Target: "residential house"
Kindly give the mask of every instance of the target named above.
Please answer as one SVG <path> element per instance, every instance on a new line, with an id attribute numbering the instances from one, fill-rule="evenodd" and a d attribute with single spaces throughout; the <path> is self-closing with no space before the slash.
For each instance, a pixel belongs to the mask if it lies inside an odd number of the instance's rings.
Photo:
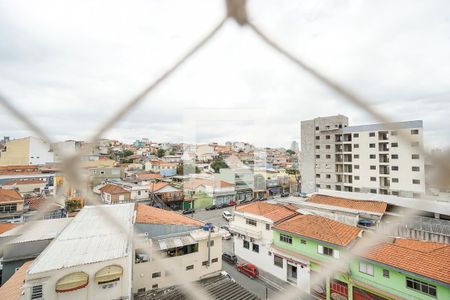
<path id="1" fill-rule="evenodd" d="M 163 202 L 171 208 L 175 210 L 181 209 L 184 198 L 184 194 L 182 189 L 176 187 L 166 182 L 153 182 L 148 184 L 149 192 L 154 194 L 158 196 Z"/>
<path id="2" fill-rule="evenodd" d="M 161 176 L 168 177 L 176 175 L 176 172 L 178 164 L 177 163 L 173 163 L 165 162 L 161 160 L 152 160 L 145 163 L 145 171 L 149 171 L 155 173 L 159 173 Z"/>
<path id="3" fill-rule="evenodd" d="M 131 200 L 131 192 L 128 190 L 124 188 L 119 185 L 109 183 L 99 189 L 101 193 L 101 197 L 102 201 L 108 204 L 114 204 L 119 203 L 130 202 Z"/>
<path id="4" fill-rule="evenodd" d="M 123 168 L 117 167 L 95 167 L 97 168 L 93 168 L 89 169 L 90 175 L 90 181 L 94 187 L 95 186 L 98 185 L 107 180 L 119 179 L 123 178 L 124 172 Z"/>
<path id="5" fill-rule="evenodd" d="M 0 287 L 0 299 L 17 300 L 22 300 L 23 284 L 25 277 L 25 275 L 28 269 L 32 262 L 33 261 L 27 261 L 16 271 L 12 277 L 10 277 L 8 281 Z"/>
<path id="6" fill-rule="evenodd" d="M 33 165 L 41 165 L 54 162 L 54 154 L 50 147 L 51 146 L 42 140 L 43 139 L 32 137 L 22 138 L 13 140 L 9 140 L 6 144 L 5 150 L 0 153 L 0 166 L 4 166 Z"/>
<path id="7" fill-rule="evenodd" d="M 214 150 L 214 147 L 206 144 L 202 144 L 204 145 L 197 145 L 195 150 L 196 152 L 195 153 L 198 161 L 204 162 L 208 162 L 212 161 L 217 154 Z"/>
<path id="8" fill-rule="evenodd" d="M 379 224 L 387 208 L 387 203 L 381 201 L 361 200 L 350 199 L 318 194 L 312 194 L 306 201 L 297 203 L 302 213 L 315 214 L 335 220 L 349 225 L 376 228 Z"/>
<path id="9" fill-rule="evenodd" d="M 56 175 L 54 171 L 50 170 L 43 170 L 42 167 L 36 166 L 0 166 L 0 186 L 11 188 L 17 188 L 21 193 L 26 194 L 35 192 L 39 193 L 43 192 L 48 195 L 54 195 L 56 192 Z"/>
<path id="10" fill-rule="evenodd" d="M 165 288 L 176 284 L 180 277 L 194 282 L 219 273 L 222 268 L 222 235 L 216 230 L 210 232 L 200 229 L 204 223 L 177 213 L 140 204 L 136 204 L 136 213 L 135 229 L 138 234 L 147 238 L 146 242 L 135 245 L 135 261 L 133 267 L 133 293 L 142 293 L 149 290 Z"/>
<path id="11" fill-rule="evenodd" d="M 229 183 L 221 180 L 215 180 L 207 178 L 193 178 L 183 183 L 183 187 L 185 194 L 183 208 L 188 208 L 192 207 L 199 208 L 204 208 L 209 205 L 215 204 L 215 205 L 227 203 L 235 199 L 236 194 L 234 184 Z"/>
<path id="12" fill-rule="evenodd" d="M 130 240 L 134 213 L 134 204 L 129 203 L 107 206 L 85 206 L 77 215 L 33 262 L 26 273 L 23 288 L 23 300 L 40 299 L 52 300 L 61 299 L 85 299 L 90 300 L 131 299 L 132 282 L 133 246 Z"/>
<path id="13" fill-rule="evenodd" d="M 0 189 L 0 222 L 13 223 L 22 222 L 23 218 L 22 216 L 24 208 L 24 200 L 22 196 L 19 192 L 15 190 L 5 189 Z"/>
<path id="14" fill-rule="evenodd" d="M 450 245 L 446 244 L 398 238 L 378 244 L 356 260 L 352 261 L 350 270 L 353 287 L 348 290 L 353 299 L 421 299 L 425 300 L 438 299 L 450 299 Z"/>
<path id="15" fill-rule="evenodd" d="M 31 218 L 41 209 L 45 209 L 46 213 L 42 217 L 42 219 L 49 219 L 66 218 L 67 213 L 65 206 L 59 203 L 53 199 L 48 199 L 44 196 L 40 195 L 35 197 L 25 198 L 25 207 L 26 211 L 23 216 L 24 222 Z"/>
<path id="16" fill-rule="evenodd" d="M 297 213 L 292 205 L 272 204 L 265 201 L 258 201 L 248 204 L 240 205 L 235 208 L 233 220 L 230 221 L 230 229 L 234 234 L 234 250 L 236 255 L 242 259 L 255 265 L 261 269 L 272 274 L 280 273 L 280 269 L 267 261 L 273 261 L 272 250 L 271 248 L 273 237 L 272 227 L 277 224 L 292 217 L 297 215 Z M 281 273 L 279 277 L 283 277 Z"/>
<path id="17" fill-rule="evenodd" d="M 22 225 L 15 228 L 0 235 L 0 240 L 2 244 L 2 262 L 3 266 L 2 275 L 2 284 L 6 282 L 23 263 L 40 255 L 51 242 L 73 219 L 63 218 L 61 219 L 42 220 L 36 221 L 30 221 L 27 225 L 26 230 L 23 230 Z"/>
<path id="18" fill-rule="evenodd" d="M 43 179 L 15 179 L 3 182 L 2 184 L 2 188 L 7 189 L 15 189 L 17 190 L 23 195 L 34 193 L 40 194 L 46 191 L 47 182 L 45 178 Z"/>
<path id="19" fill-rule="evenodd" d="M 309 291 L 313 296 L 323 299 L 330 299 L 330 295 L 334 293 L 343 296 L 347 293 L 349 282 L 347 274 L 347 270 L 339 270 L 330 278 L 327 277 L 325 281 L 314 285 L 309 284 L 316 281 L 322 271 L 326 269 L 328 264 L 340 259 L 341 253 L 353 247 L 358 239 L 361 235 L 361 229 L 323 217 L 314 215 L 298 215 L 273 226 L 273 243 L 272 248 L 273 260 L 266 263 L 276 265 L 280 270 L 273 275 L 300 288 L 305 291 Z"/>

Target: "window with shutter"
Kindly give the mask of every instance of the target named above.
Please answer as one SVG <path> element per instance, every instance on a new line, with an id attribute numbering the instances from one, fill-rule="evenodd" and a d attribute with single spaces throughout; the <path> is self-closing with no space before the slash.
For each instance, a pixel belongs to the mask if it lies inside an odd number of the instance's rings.
<path id="1" fill-rule="evenodd" d="M 322 245 L 318 245 L 318 253 L 323 254 L 324 253 L 323 246 Z"/>

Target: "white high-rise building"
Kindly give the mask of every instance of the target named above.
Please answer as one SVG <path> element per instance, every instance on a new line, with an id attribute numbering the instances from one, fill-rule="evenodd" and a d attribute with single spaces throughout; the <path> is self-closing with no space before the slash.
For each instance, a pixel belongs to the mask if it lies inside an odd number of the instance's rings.
<path id="1" fill-rule="evenodd" d="M 377 124 L 357 126 L 348 126 L 348 118 L 341 115 L 326 117 L 321 117 L 301 122 L 301 167 L 302 191 L 307 193 L 317 191 L 319 188 L 353 192 L 361 192 L 396 195 L 407 197 L 418 197 L 425 192 L 424 158 L 420 153 L 420 147 L 423 147 L 423 125 L 421 120 L 383 124 Z M 400 138 L 401 134 L 409 137 L 408 142 Z"/>

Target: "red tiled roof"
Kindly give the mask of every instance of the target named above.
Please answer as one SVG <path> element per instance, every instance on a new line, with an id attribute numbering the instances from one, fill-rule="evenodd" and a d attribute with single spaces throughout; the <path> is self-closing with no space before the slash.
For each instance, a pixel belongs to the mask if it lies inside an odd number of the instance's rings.
<path id="1" fill-rule="evenodd" d="M 152 183 L 148 184 L 149 188 L 149 191 L 152 192 L 156 192 L 169 185 L 169 183 L 165 182 L 159 182 L 155 183 Z"/>
<path id="2" fill-rule="evenodd" d="M 103 192 L 110 194 L 119 194 L 130 193 L 130 192 L 123 188 L 117 185 L 112 184 L 108 184 L 99 189 L 102 193 Z"/>
<path id="3" fill-rule="evenodd" d="M 185 181 L 183 184 L 184 189 L 188 189 L 192 190 L 195 189 L 201 185 L 208 186 L 212 186 L 216 188 L 232 187 L 235 185 L 234 184 L 224 181 L 220 180 L 216 181 L 209 179 L 195 178 L 197 179 L 192 179 L 188 181 Z"/>
<path id="4" fill-rule="evenodd" d="M 20 300 L 21 298 L 22 289 L 26 273 L 26 272 L 33 261 L 27 261 L 8 279 L 4 285 L 0 287 L 0 299 L 16 300 Z"/>
<path id="5" fill-rule="evenodd" d="M 278 229 L 280 230 L 326 242 L 340 246 L 347 246 L 354 240 L 357 238 L 361 231 L 359 228 L 332 220 L 327 218 L 315 215 L 298 215 L 275 226 L 274 229 Z"/>
<path id="6" fill-rule="evenodd" d="M 202 226 L 204 223 L 186 216 L 177 213 L 172 211 L 169 211 L 149 206 L 142 204 L 136 204 L 136 223 L 145 224 L 168 224 L 177 225 L 198 226 Z"/>
<path id="7" fill-rule="evenodd" d="M 141 180 L 154 179 L 161 179 L 162 177 L 159 173 L 155 174 L 141 173 L 142 174 L 138 174 L 137 173 L 136 178 Z"/>
<path id="8" fill-rule="evenodd" d="M 8 231 L 13 228 L 17 226 L 17 224 L 7 223 L 0 223 L 0 234 L 4 233 L 4 232 Z"/>
<path id="9" fill-rule="evenodd" d="M 0 202 L 15 202 L 23 200 L 22 196 L 21 195 L 18 191 L 11 189 L 0 189 Z"/>
<path id="10" fill-rule="evenodd" d="M 387 203 L 379 201 L 375 201 L 357 200 L 335 197 L 331 196 L 316 194 L 310 197 L 307 201 L 309 203 L 313 203 L 340 207 L 371 212 L 376 213 L 384 214 L 387 207 Z"/>
<path id="11" fill-rule="evenodd" d="M 236 211 L 246 213 L 262 216 L 272 220 L 273 222 L 277 222 L 288 217 L 297 215 L 295 209 L 291 206 L 287 207 L 280 204 L 274 204 L 263 202 L 257 201 L 259 202 L 248 203 L 250 204 L 241 205 L 236 207 Z"/>
<path id="12" fill-rule="evenodd" d="M 43 196 L 39 196 L 37 197 L 33 197 L 26 200 L 28 203 L 30 211 L 31 210 L 38 210 L 41 206 L 45 205 L 48 200 L 44 197 Z M 62 206 L 52 201 L 54 203 L 51 203 L 47 210 L 50 211 L 56 210 L 62 208 Z"/>
<path id="13" fill-rule="evenodd" d="M 429 278 L 448 284 L 450 284 L 450 245 L 446 244 L 424 241 L 397 238 L 393 243 L 383 243 L 374 247 L 367 252 L 363 257 L 371 260 Z"/>

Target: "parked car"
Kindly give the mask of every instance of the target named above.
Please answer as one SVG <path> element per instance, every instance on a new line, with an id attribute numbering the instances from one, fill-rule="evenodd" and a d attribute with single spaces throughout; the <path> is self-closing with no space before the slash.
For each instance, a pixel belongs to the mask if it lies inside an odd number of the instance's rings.
<path id="1" fill-rule="evenodd" d="M 223 203 L 219 204 L 216 204 L 216 209 L 221 209 L 227 206 Z"/>
<path id="2" fill-rule="evenodd" d="M 253 201 L 255 199 L 246 199 L 244 200 L 243 200 L 239 203 L 242 204 L 249 203 Z"/>
<path id="3" fill-rule="evenodd" d="M 234 283 L 235 281 L 235 279 L 231 277 L 231 275 L 225 271 L 221 271 L 221 275 L 225 276 L 226 277 L 232 282 Z"/>
<path id="4" fill-rule="evenodd" d="M 259 275 L 258 269 L 252 264 L 246 263 L 242 264 L 237 264 L 236 266 L 238 271 L 243 273 L 250 277 L 251 278 L 257 278 Z"/>
<path id="5" fill-rule="evenodd" d="M 221 225 L 220 228 L 226 230 L 230 232 L 230 226 L 228 225 Z"/>
<path id="6" fill-rule="evenodd" d="M 225 230 L 223 230 L 222 233 L 222 239 L 226 240 L 230 240 L 232 236 L 230 232 Z"/>
<path id="7" fill-rule="evenodd" d="M 222 253 L 222 260 L 227 262 L 233 265 L 235 265 L 237 262 L 237 257 L 233 253 L 226 251 Z"/>
<path id="8" fill-rule="evenodd" d="M 190 209 L 186 209 L 182 211 L 182 214 L 191 214 L 195 213 L 195 209 L 193 208 L 188 208 Z"/>
<path id="9" fill-rule="evenodd" d="M 375 222 L 371 220 L 363 219 L 361 219 L 358 221 L 358 225 L 364 227 L 370 227 L 375 226 Z"/>
<path id="10" fill-rule="evenodd" d="M 231 200 L 228 204 L 230 205 L 228 206 L 233 206 L 237 205 L 237 202 L 235 200 Z"/>
<path id="11" fill-rule="evenodd" d="M 211 223 L 205 223 L 202 227 L 202 229 L 206 231 L 210 231 L 214 230 L 214 225 Z"/>
<path id="12" fill-rule="evenodd" d="M 217 206 L 213 204 L 214 205 L 210 205 L 205 208 L 207 210 L 213 210 L 217 208 Z"/>
<path id="13" fill-rule="evenodd" d="M 289 193 L 287 192 L 283 192 L 281 195 L 281 197 L 288 197 L 289 195 Z"/>
<path id="14" fill-rule="evenodd" d="M 232 214 L 228 211 L 223 211 L 222 216 L 225 220 L 229 221 L 233 219 L 233 218 Z"/>

